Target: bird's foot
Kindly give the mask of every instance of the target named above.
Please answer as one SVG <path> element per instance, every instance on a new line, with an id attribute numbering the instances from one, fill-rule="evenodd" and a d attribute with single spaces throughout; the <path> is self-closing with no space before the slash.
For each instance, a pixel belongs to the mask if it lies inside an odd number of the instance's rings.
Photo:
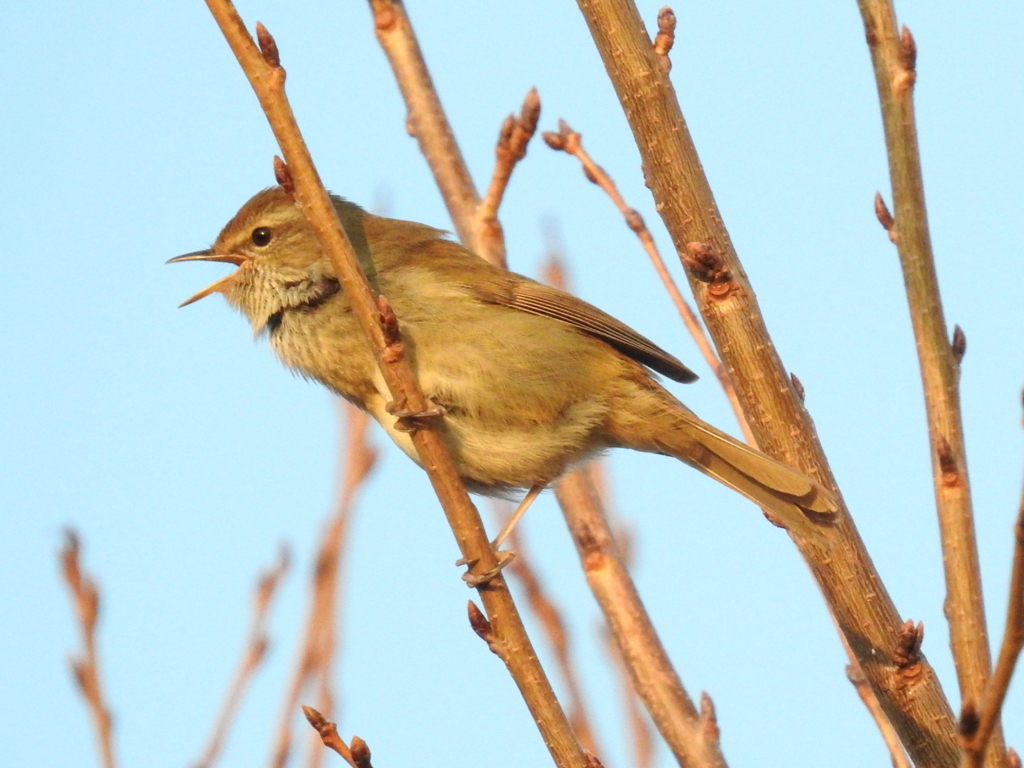
<path id="1" fill-rule="evenodd" d="M 408 408 L 408 404 L 403 399 L 389 402 L 385 406 L 386 411 L 396 417 L 395 429 L 404 432 L 414 432 L 429 426 L 429 421 L 443 416 L 448 412 L 445 407 L 430 400 L 430 406 L 425 410 L 418 411 Z"/>
<path id="2" fill-rule="evenodd" d="M 476 588 L 485 585 L 497 576 L 501 571 L 505 567 L 513 561 L 516 555 L 514 551 L 510 550 L 504 550 L 494 552 L 497 559 L 497 563 L 495 567 L 481 574 L 474 574 L 468 571 L 461 577 L 469 587 Z M 471 569 L 479 562 L 479 558 L 462 558 L 456 561 L 456 566 L 466 565 Z"/>

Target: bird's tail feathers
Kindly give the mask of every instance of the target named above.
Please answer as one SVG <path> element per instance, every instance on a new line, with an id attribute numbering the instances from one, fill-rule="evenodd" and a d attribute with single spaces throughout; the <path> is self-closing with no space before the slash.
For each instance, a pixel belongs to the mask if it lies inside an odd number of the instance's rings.
<path id="1" fill-rule="evenodd" d="M 652 435 L 651 422 L 665 423 L 666 402 L 657 404 L 658 417 L 644 418 L 637 414 L 618 413 L 613 429 L 620 442 L 625 447 L 670 455 L 697 469 L 746 497 L 763 508 L 774 521 L 798 535 L 823 541 L 823 528 L 833 523 L 838 507 L 833 494 L 807 475 L 774 459 L 707 424 L 674 401 L 670 407 L 675 418 L 673 428 L 659 430 Z"/>

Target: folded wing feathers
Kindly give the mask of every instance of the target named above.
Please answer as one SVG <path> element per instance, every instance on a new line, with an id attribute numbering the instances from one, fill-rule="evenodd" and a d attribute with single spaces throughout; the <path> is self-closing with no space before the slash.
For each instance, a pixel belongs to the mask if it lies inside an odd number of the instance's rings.
<path id="1" fill-rule="evenodd" d="M 539 284 L 523 283 L 511 294 L 509 306 L 525 312 L 549 317 L 570 324 L 606 342 L 624 354 L 676 381 L 687 383 L 696 380 L 697 376 L 680 361 L 641 335 L 611 316 L 579 299 Z"/>

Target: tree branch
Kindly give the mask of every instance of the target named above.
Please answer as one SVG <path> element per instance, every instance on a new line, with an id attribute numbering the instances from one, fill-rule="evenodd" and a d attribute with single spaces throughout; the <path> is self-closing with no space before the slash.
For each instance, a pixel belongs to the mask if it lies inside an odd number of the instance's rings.
<path id="1" fill-rule="evenodd" d="M 1006 623 L 1001 648 L 995 669 L 981 701 L 980 711 L 972 702 L 966 702 L 961 716 L 960 725 L 964 751 L 964 768 L 980 768 L 984 761 L 987 747 L 998 726 L 1003 703 L 1021 651 L 1024 646 L 1024 496 L 1023 494 L 1014 530 L 1015 545 L 1011 573 Z"/>
<path id="2" fill-rule="evenodd" d="M 646 181 L 687 271 L 699 310 L 729 372 L 761 450 L 819 479 L 827 487 L 836 487 L 812 422 L 770 339 L 752 289 L 726 231 L 673 90 L 632 0 L 578 0 L 632 129 L 643 161 Z M 903 673 L 894 660 L 901 620 L 867 553 L 845 505 L 836 524 L 823 529 L 824 544 L 792 534 L 885 711 L 917 766 L 956 766 L 958 758 L 952 712 L 931 667 L 921 658 L 912 677 Z"/>
<path id="3" fill-rule="evenodd" d="M 255 91 L 286 159 L 277 166 L 278 183 L 293 193 L 297 205 L 310 222 L 330 258 L 356 318 L 372 348 L 396 410 L 425 416 L 414 421 L 429 421 L 430 408 L 416 382 L 398 330 L 398 321 L 385 298 L 374 296 L 317 173 L 284 93 L 285 75 L 274 40 L 262 25 L 256 26 L 261 48 L 257 48 L 229 0 L 206 0 L 209 7 Z M 513 651 L 507 664 L 557 765 L 584 768 L 587 762 L 536 656 L 503 577 L 499 573 L 477 585 L 496 635 Z M 471 502 L 437 431 L 413 426 L 412 441 L 443 508 L 465 562 L 470 564 L 470 576 L 479 578 L 497 571 L 499 566 L 478 512 Z"/>
<path id="4" fill-rule="evenodd" d="M 324 746 L 330 748 L 343 758 L 352 768 L 371 768 L 369 750 L 364 741 L 354 735 L 351 747 L 345 743 L 338 733 L 336 723 L 329 721 L 317 710 L 308 706 L 303 706 L 302 710 L 308 722 L 318 734 Z"/>
<path id="5" fill-rule="evenodd" d="M 470 249 L 483 257 L 484 249 L 479 241 L 475 217 L 481 201 L 436 92 L 416 36 L 403 4 L 394 0 L 369 0 L 374 22 L 375 33 L 391 65 L 408 110 L 407 129 L 417 141 L 439 187 L 460 240 Z"/>
<path id="6" fill-rule="evenodd" d="M 680 764 L 689 768 L 723 768 L 726 764 L 720 748 L 717 725 L 710 704 L 699 711 L 688 696 L 659 639 L 626 568 L 620 557 L 598 497 L 586 468 L 580 468 L 556 483 L 556 494 L 577 548 L 586 579 L 601 608 L 639 698 L 643 701 L 657 728 Z"/>
<path id="7" fill-rule="evenodd" d="M 847 677 L 857 692 L 880 732 L 891 757 L 893 768 L 912 768 L 900 741 L 898 735 L 882 709 L 877 697 L 855 659 L 846 668 Z"/>
<path id="8" fill-rule="evenodd" d="M 618 674 L 621 704 L 630 735 L 635 768 L 652 768 L 655 761 L 655 748 L 652 725 L 633 686 L 631 674 L 610 627 L 606 624 L 604 638 L 608 653 L 613 659 Z M 588 465 L 588 473 L 606 513 L 605 517 L 617 546 L 622 563 L 629 572 L 633 564 L 633 536 L 620 525 L 610 521 L 616 518 L 611 510 L 603 463 L 598 459 Z"/>
<path id="9" fill-rule="evenodd" d="M 883 120 L 896 218 L 886 210 L 880 195 L 876 197 L 876 212 L 897 248 L 901 262 L 923 384 L 947 592 L 944 609 L 950 628 L 950 639 L 962 700 L 980 701 L 991 667 L 959 400 L 959 366 L 947 333 L 929 234 L 913 106 L 913 90 L 916 77 L 916 46 L 907 27 L 898 33 L 892 0 L 858 0 L 873 64 Z M 995 736 L 991 766 L 1002 765 L 1005 755 L 1001 735 Z"/>
<path id="10" fill-rule="evenodd" d="M 592 159 L 583 147 L 581 134 L 573 130 L 564 120 L 559 120 L 559 132 L 546 132 L 542 135 L 546 144 L 554 150 L 563 151 L 576 157 L 582 165 L 587 179 L 598 186 L 606 193 L 623 216 L 628 227 L 636 234 L 691 336 L 705 360 L 716 376 L 733 410 L 734 414 L 747 442 L 756 447 L 756 442 L 744 415 L 733 385 L 724 367 L 715 353 L 699 320 L 679 290 L 667 267 L 641 214 L 627 204 L 610 175 Z M 661 13 L 659 21 L 667 14 Z"/>
<path id="11" fill-rule="evenodd" d="M 590 462 L 567 474 L 555 486 L 556 496 L 573 538 L 589 585 L 605 618 L 609 645 L 613 646 L 621 669 L 679 762 L 689 768 L 725 765 L 718 741 L 717 724 L 711 731 L 688 696 L 651 622 L 630 575 L 626 559 L 619 550 L 607 519 L 599 462 Z M 550 285 L 562 290 L 567 289 L 565 272 L 559 252 L 552 248 L 545 270 L 545 278 Z M 638 760 L 648 757 L 646 723 L 630 718 Z"/>

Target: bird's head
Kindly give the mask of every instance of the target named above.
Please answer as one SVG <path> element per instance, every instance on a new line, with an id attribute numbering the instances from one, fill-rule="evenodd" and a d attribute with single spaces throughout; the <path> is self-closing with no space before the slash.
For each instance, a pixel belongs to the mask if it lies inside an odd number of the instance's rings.
<path id="1" fill-rule="evenodd" d="M 272 318 L 285 310 L 311 304 L 337 291 L 338 285 L 332 266 L 324 254 L 315 232 L 287 192 L 279 186 L 260 191 L 246 203 L 223 229 L 211 247 L 172 258 L 168 263 L 188 261 L 213 261 L 234 264 L 237 270 L 208 286 L 182 303 L 184 307 L 214 293 L 222 293 L 229 303 L 246 315 L 257 333 L 264 329 Z M 336 197 L 335 204 L 340 213 L 351 213 L 347 208 L 360 209 Z"/>

